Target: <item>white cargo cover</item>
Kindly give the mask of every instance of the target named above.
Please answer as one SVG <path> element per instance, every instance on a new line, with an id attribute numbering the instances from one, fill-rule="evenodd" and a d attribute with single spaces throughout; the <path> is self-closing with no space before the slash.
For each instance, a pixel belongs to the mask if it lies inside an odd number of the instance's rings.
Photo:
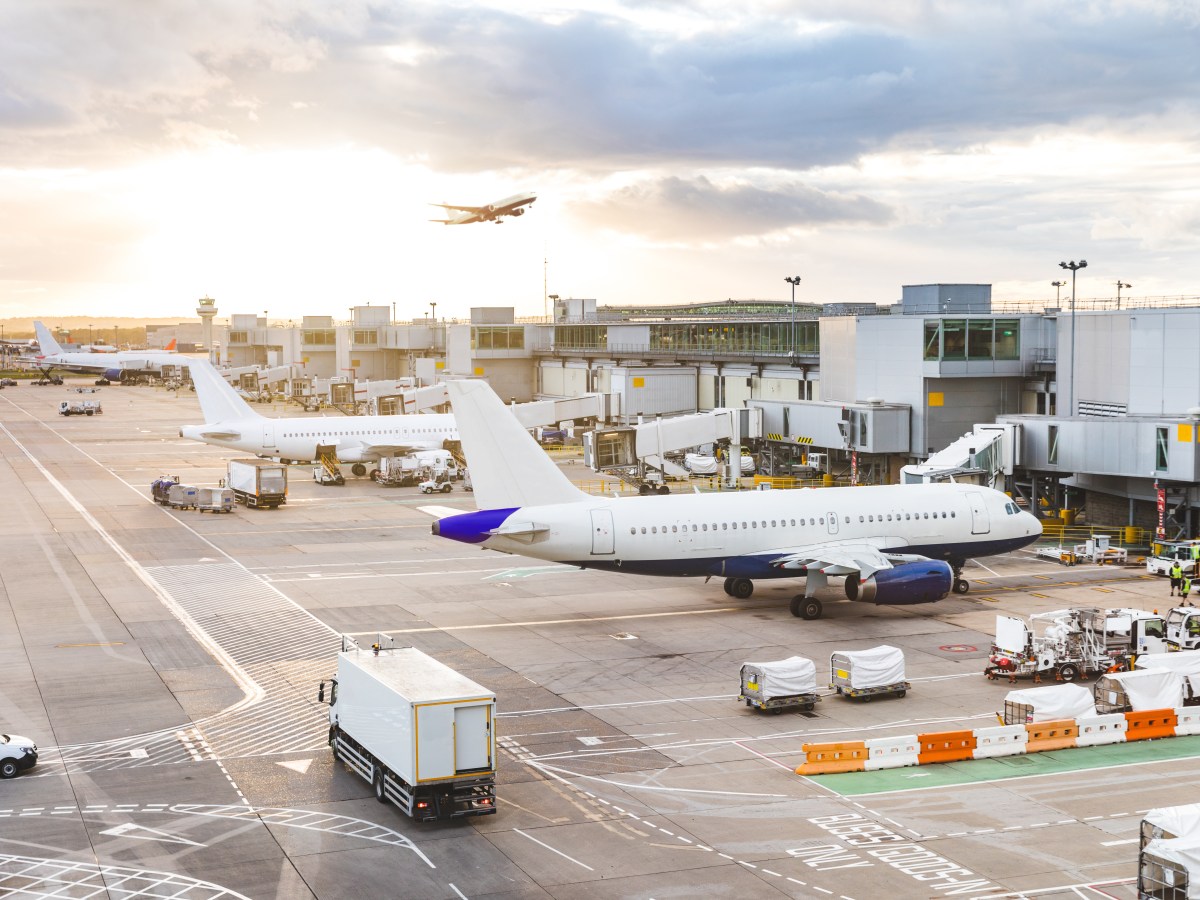
<path id="1" fill-rule="evenodd" d="M 1005 699 L 1005 704 L 1028 705 L 1032 710 L 1032 722 L 1053 721 L 1063 719 L 1071 719 L 1081 716 L 1094 716 L 1096 711 L 1092 693 L 1086 687 L 1076 684 L 1061 684 L 1010 691 Z"/>
<path id="2" fill-rule="evenodd" d="M 1185 897 L 1189 900 L 1200 900 L 1200 836 L 1193 835 L 1174 839 L 1158 839 L 1148 843 L 1140 855 L 1139 880 L 1144 886 L 1159 891 L 1142 896 Z M 1185 883 L 1187 887 L 1186 895 L 1179 890 Z"/>
<path id="3" fill-rule="evenodd" d="M 861 651 L 838 650 L 833 653 L 847 659 L 850 685 L 853 690 L 894 685 L 905 681 L 905 666 L 903 653 L 900 649 L 889 645 L 881 645 L 876 647 Z"/>
<path id="4" fill-rule="evenodd" d="M 686 453 L 685 458 L 684 467 L 693 474 L 700 475 L 711 475 L 717 472 L 717 462 L 714 457 L 692 453 Z"/>
<path id="5" fill-rule="evenodd" d="M 797 655 L 784 660 L 771 662 L 748 662 L 744 664 L 741 671 L 743 687 L 749 687 L 748 682 L 756 683 L 758 691 L 763 701 L 778 697 L 816 693 L 816 665 L 809 659 Z"/>
<path id="6" fill-rule="evenodd" d="M 1129 702 L 1130 710 L 1137 711 L 1173 708 L 1183 706 L 1183 676 L 1166 668 L 1139 669 L 1133 671 L 1107 674 L 1098 679 L 1095 686 L 1095 696 L 1098 701 L 1107 699 L 1113 705 L 1117 704 L 1116 694 L 1123 690 Z"/>
<path id="7" fill-rule="evenodd" d="M 1168 669 L 1181 675 L 1190 689 L 1186 694 L 1190 697 L 1200 696 L 1200 649 L 1165 653 L 1141 654 L 1136 658 L 1135 670 L 1158 668 Z"/>
<path id="8" fill-rule="evenodd" d="M 1142 832 L 1144 836 L 1152 832 L 1156 838 L 1167 838 L 1171 839 L 1195 835 L 1200 837 L 1200 802 L 1178 806 L 1161 808 L 1150 810 L 1142 819 Z"/>

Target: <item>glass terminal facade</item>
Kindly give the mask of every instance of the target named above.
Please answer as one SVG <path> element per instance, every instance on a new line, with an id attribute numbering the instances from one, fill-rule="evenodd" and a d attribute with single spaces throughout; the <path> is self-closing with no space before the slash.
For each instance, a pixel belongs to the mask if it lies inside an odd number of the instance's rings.
<path id="1" fill-rule="evenodd" d="M 981 317 L 966 319 L 925 319 L 924 361 L 953 360 L 975 360 L 980 361 L 1020 359 L 1020 320 L 1015 318 L 994 319 Z"/>

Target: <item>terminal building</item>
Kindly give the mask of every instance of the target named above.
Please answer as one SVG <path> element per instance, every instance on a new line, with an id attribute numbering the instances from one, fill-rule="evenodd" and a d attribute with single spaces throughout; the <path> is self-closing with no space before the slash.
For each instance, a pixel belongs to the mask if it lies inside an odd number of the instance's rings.
<path id="1" fill-rule="evenodd" d="M 818 453 L 830 472 L 868 484 L 945 477 L 989 479 L 1043 510 L 1070 517 L 1084 510 L 1090 522 L 1157 528 L 1160 490 L 1167 501 L 1164 522 L 1168 537 L 1200 532 L 1200 352 L 1200 306 L 1175 303 L 1079 303 L 1072 309 L 993 303 L 990 284 L 934 284 L 903 287 L 901 301 L 891 306 L 744 301 L 657 307 L 605 307 L 593 300 L 554 297 L 551 320 L 517 321 L 512 308 L 476 307 L 467 322 L 439 318 L 433 313 L 399 322 L 392 307 L 352 307 L 350 322 L 319 315 L 284 324 L 256 314 L 233 314 L 215 355 L 228 366 L 290 367 L 296 376 L 360 381 L 409 378 L 423 385 L 454 377 L 485 377 L 502 398 L 520 402 L 607 393 L 614 425 L 730 407 L 761 407 L 766 436 L 759 456 L 778 468 Z M 1005 426 L 1002 432 L 975 429 L 993 423 Z"/>

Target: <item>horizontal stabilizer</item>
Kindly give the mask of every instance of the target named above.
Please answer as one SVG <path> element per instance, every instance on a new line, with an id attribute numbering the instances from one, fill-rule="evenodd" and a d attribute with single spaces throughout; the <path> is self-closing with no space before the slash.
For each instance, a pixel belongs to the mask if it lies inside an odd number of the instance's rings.
<path id="1" fill-rule="evenodd" d="M 415 507 L 418 511 L 434 518 L 439 519 L 463 514 L 464 510 L 455 508 L 433 505 Z"/>

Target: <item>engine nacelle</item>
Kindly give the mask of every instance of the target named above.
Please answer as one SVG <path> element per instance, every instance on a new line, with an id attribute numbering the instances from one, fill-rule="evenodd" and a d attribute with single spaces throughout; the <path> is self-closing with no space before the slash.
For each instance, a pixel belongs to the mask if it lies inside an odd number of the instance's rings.
<path id="1" fill-rule="evenodd" d="M 906 563 L 892 568 L 878 571 L 863 581 L 850 575 L 844 584 L 848 600 L 893 605 L 906 605 L 935 602 L 947 596 L 953 584 L 953 574 L 951 566 L 945 561 L 931 559 Z"/>
<path id="2" fill-rule="evenodd" d="M 119 382 L 124 380 L 128 371 L 120 368 L 111 368 L 104 370 L 103 377 L 112 382 Z"/>
<path id="3" fill-rule="evenodd" d="M 511 215 L 516 216 L 520 216 L 525 213 L 525 209 L 514 209 L 511 213 Z"/>

